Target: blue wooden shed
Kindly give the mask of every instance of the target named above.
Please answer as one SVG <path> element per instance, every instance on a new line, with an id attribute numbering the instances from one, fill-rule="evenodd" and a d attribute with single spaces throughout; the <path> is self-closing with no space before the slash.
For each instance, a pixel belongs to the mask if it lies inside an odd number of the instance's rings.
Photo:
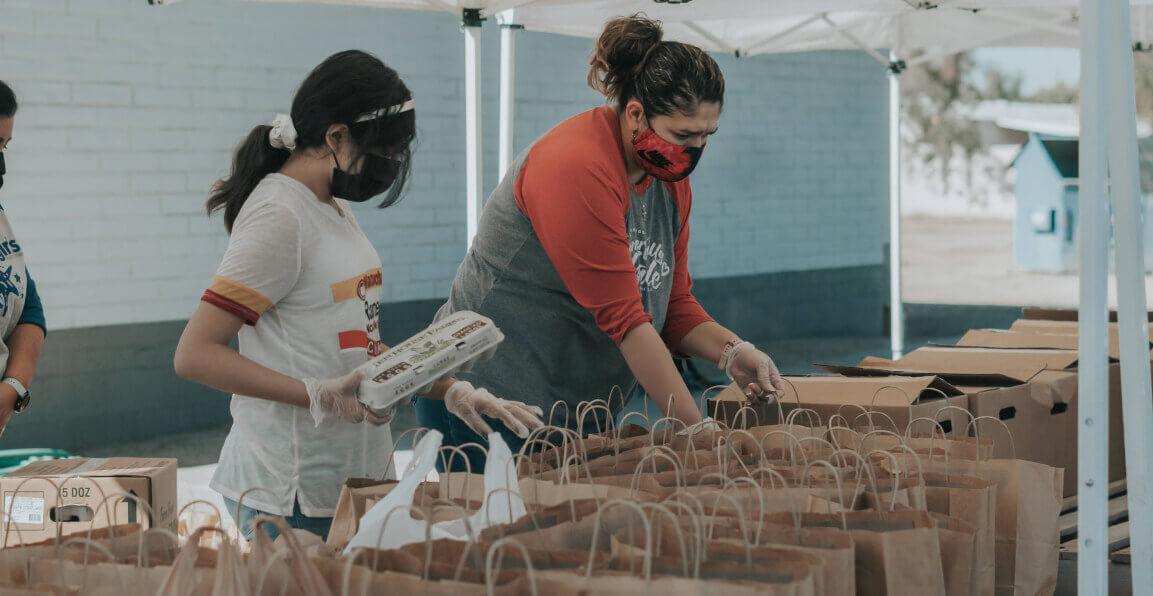
<path id="1" fill-rule="evenodd" d="M 1016 209 L 1014 228 L 1014 260 L 1017 268 L 1027 271 L 1050 273 L 1064 273 L 1078 271 L 1079 253 L 1077 233 L 1078 225 L 1078 139 L 1053 137 L 1030 133 L 1026 142 L 1012 164 L 1016 169 L 1015 191 Z M 1150 218 L 1144 217 L 1146 266 L 1153 266 L 1153 228 L 1150 224 Z M 1148 212 L 1149 195 L 1146 191 L 1144 212 Z M 1148 170 L 1150 163 L 1142 159 L 1142 170 Z M 1143 185 L 1151 177 L 1142 171 Z"/>

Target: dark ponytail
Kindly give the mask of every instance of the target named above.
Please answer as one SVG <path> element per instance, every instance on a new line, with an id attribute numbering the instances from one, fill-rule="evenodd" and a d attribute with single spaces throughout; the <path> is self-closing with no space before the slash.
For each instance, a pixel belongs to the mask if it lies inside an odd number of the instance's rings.
<path id="1" fill-rule="evenodd" d="M 15 93 L 9 85 L 3 81 L 0 81 L 0 118 L 10 118 L 14 117 L 17 111 L 18 107 L 17 99 Z"/>
<path id="2" fill-rule="evenodd" d="M 662 23 L 637 14 L 627 17 L 619 17 L 608 22 L 597 42 L 590 64 L 588 83 L 621 110 L 632 98 L 640 101 L 649 115 L 670 115 L 675 112 L 694 113 L 701 102 L 723 103 L 724 79 L 719 67 L 713 58 L 696 46 L 675 42 L 663 41 Z"/>
<path id="3" fill-rule="evenodd" d="M 411 110 L 362 120 L 365 116 L 403 103 L 412 98 L 411 93 L 395 71 L 371 54 L 357 50 L 348 50 L 332 55 L 310 72 L 295 94 L 290 115 L 297 134 L 295 151 L 325 147 L 327 131 L 334 124 L 346 124 L 360 152 L 354 162 L 370 149 L 383 152 L 399 163 L 396 178 L 378 207 L 387 207 L 398 201 L 402 194 L 411 170 L 412 145 L 415 140 L 415 111 Z M 223 209 L 226 228 L 230 233 L 235 220 L 248 197 L 264 177 L 279 170 L 291 155 L 290 150 L 272 147 L 269 137 L 272 126 L 262 125 L 254 128 L 236 150 L 229 176 L 215 183 L 206 205 L 209 215 Z"/>
<path id="4" fill-rule="evenodd" d="M 216 182 L 207 203 L 207 210 L 209 215 L 218 210 L 222 210 L 226 229 L 230 233 L 233 225 L 246 199 L 266 175 L 278 171 L 284 164 L 290 155 L 288 150 L 274 148 L 269 141 L 269 134 L 272 129 L 270 125 L 259 125 L 253 129 L 235 150 L 231 171 L 228 177 Z"/>

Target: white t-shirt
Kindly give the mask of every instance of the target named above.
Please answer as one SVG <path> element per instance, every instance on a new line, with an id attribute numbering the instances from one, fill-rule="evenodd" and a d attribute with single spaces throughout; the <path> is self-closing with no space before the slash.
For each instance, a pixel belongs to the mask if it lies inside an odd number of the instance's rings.
<path id="1" fill-rule="evenodd" d="M 294 378 L 330 379 L 342 376 L 382 352 L 377 315 L 381 293 L 381 264 L 378 254 L 356 222 L 347 202 L 336 198 L 334 206 L 322 203 L 304 184 L 278 173 L 264 177 L 249 197 L 235 220 L 225 257 L 203 300 L 243 317 L 247 323 L 239 333 L 239 353 L 264 366 Z M 245 497 L 243 504 L 272 514 L 291 515 L 295 498 L 305 516 L 332 517 L 345 479 L 349 477 L 384 477 L 392 442 L 389 427 L 346 423 L 331 417 L 316 427 L 308 409 L 234 394 L 231 404 L 233 423 L 210 486 L 233 501 L 249 488 L 259 487 L 272 492 L 255 491 Z"/>

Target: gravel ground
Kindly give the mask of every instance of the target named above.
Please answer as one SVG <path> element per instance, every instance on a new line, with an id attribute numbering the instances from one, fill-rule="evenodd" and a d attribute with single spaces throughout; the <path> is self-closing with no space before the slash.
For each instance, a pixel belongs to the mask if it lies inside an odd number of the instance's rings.
<path id="1" fill-rule="evenodd" d="M 1079 279 L 1077 274 L 1045 274 L 1024 272 L 1015 269 L 1013 256 L 1012 221 L 1006 220 L 917 216 L 902 218 L 903 246 L 902 256 L 904 301 L 920 303 L 998 305 L 1025 305 L 1051 307 L 1076 307 L 1079 302 Z M 1115 277 L 1109 276 L 1109 302 L 1116 309 Z M 1147 301 L 1153 298 L 1153 275 L 1145 277 Z"/>

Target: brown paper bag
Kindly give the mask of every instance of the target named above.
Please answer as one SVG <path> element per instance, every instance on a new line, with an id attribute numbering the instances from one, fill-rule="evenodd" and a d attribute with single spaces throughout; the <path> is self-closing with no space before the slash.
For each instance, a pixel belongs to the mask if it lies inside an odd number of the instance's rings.
<path id="1" fill-rule="evenodd" d="M 585 593 L 601 596 L 635 596 L 639 594 L 659 594 L 663 596 L 700 596 L 704 594 L 723 594 L 727 596 L 814 596 L 811 581 L 794 584 L 769 584 L 737 581 L 695 580 L 665 576 L 656 576 L 646 579 L 627 572 L 606 571 L 588 577 L 584 573 L 555 570 L 543 570 L 535 574 L 538 579 L 560 583 Z"/>
<path id="2" fill-rule="evenodd" d="M 0 549 L 0 584 L 9 582 L 13 585 L 20 585 L 26 583 L 32 560 L 39 557 L 55 556 L 60 553 L 60 545 L 55 538 L 25 545 L 16 544 L 15 538 L 6 548 Z M 138 547 L 141 529 L 141 524 L 133 523 L 93 529 L 90 533 L 79 534 L 75 537 L 88 539 L 110 550 L 117 557 L 135 556 Z"/>
<path id="3" fill-rule="evenodd" d="M 974 551 L 974 574 L 970 596 L 993 596 L 995 585 L 996 484 L 981 479 L 955 474 L 949 475 L 927 471 L 924 475 L 926 486 L 925 491 L 928 511 L 966 521 L 975 528 Z"/>
<path id="4" fill-rule="evenodd" d="M 975 563 L 976 528 L 972 525 L 962 520 L 939 514 L 930 514 L 937 523 L 937 534 L 941 552 L 943 576 L 947 596 L 967 596 L 973 591 Z"/>
<path id="5" fill-rule="evenodd" d="M 922 462 L 925 472 L 953 473 L 981 479 L 996 484 L 995 543 L 995 572 L 997 593 L 1029 595 L 1052 593 L 1056 587 L 1059 552 L 1059 531 L 1058 520 L 1062 503 L 1063 471 L 1044 464 L 1014 459 L 998 459 L 983 461 L 950 459 L 947 465 L 942 459 L 932 458 Z"/>
<path id="6" fill-rule="evenodd" d="M 220 528 L 206 527 L 197 529 L 189 538 L 169 570 L 169 574 L 155 593 L 159 596 L 187 596 L 204 593 L 207 578 L 196 569 L 200 558 L 199 542 L 206 532 L 220 533 L 225 539 L 221 541 L 215 565 L 210 592 L 211 596 L 246 596 L 252 591 L 242 557 L 226 532 Z"/>
<path id="7" fill-rule="evenodd" d="M 694 534 L 694 529 L 679 533 L 670 530 L 676 527 L 670 520 L 663 520 L 659 525 L 664 529 L 658 533 L 654 528 L 652 567 L 652 574 L 669 575 L 691 578 L 737 580 L 774 583 L 781 583 L 780 570 L 787 569 L 789 576 L 801 571 L 801 576 L 811 575 L 815 594 L 827 594 L 825 560 L 817 555 L 799 550 L 774 546 L 755 546 L 739 541 L 704 541 L 702 552 L 696 552 L 701 544 Z M 611 568 L 620 571 L 639 569 L 644 564 L 648 537 L 644 527 L 633 527 L 613 535 Z"/>
<path id="8" fill-rule="evenodd" d="M 927 512 L 915 511 L 873 512 L 865 511 L 831 515 L 823 514 L 801 514 L 802 527 L 846 528 L 854 542 L 857 593 L 861 595 L 903 596 L 909 594 L 942 596 L 945 592 L 937 525 Z M 791 526 L 795 523 L 791 514 L 777 514 L 768 518 L 767 522 Z"/>
<path id="9" fill-rule="evenodd" d="M 334 595 L 363 596 L 382 594 L 417 594 L 431 596 L 484 596 L 486 592 L 484 584 L 444 581 L 425 581 L 418 575 L 389 571 L 374 571 L 367 567 L 344 560 L 323 558 L 314 558 L 312 563 L 325 580 L 328 591 Z"/>
<path id="10" fill-rule="evenodd" d="M 30 585 L 0 584 L 0 596 L 69 596 L 79 594 L 78 588 L 62 588 L 58 586 L 46 585 Z"/>
<path id="11" fill-rule="evenodd" d="M 753 543 L 795 550 L 817 556 L 824 562 L 824 593 L 830 596 L 852 596 L 856 594 L 854 544 L 850 535 L 838 529 L 816 528 L 802 528 L 798 531 L 795 527 L 767 523 L 756 526 L 742 528 L 735 520 L 722 520 L 711 527 L 713 542 L 726 540 L 738 545 L 745 544 L 745 531 L 753 535 Z"/>
<path id="12" fill-rule="evenodd" d="M 573 550 L 587 552 L 594 548 L 603 552 L 609 552 L 611 548 L 611 536 L 622 529 L 643 524 L 640 514 L 631 508 L 619 507 L 606 508 L 604 503 L 587 500 L 554 506 L 525 517 L 511 524 L 487 528 L 480 533 L 480 540 L 495 541 L 506 536 L 514 539 L 529 550 Z"/>

